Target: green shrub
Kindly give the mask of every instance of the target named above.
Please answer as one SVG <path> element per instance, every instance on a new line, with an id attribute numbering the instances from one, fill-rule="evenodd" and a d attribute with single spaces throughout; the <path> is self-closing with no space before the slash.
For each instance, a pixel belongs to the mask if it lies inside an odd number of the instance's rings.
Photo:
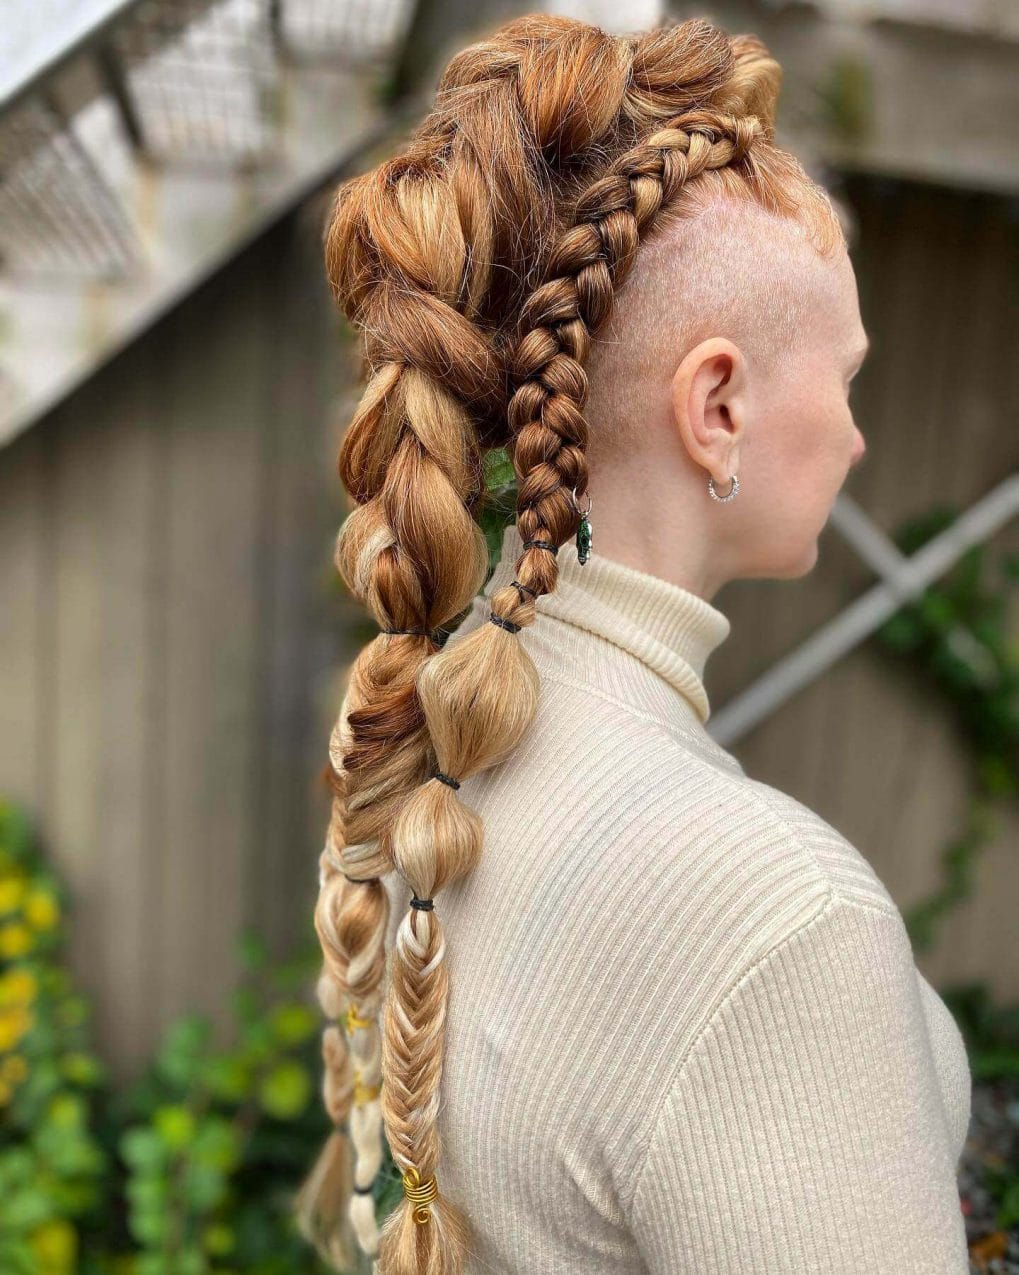
<path id="1" fill-rule="evenodd" d="M 293 1220 L 292 1196 L 330 1130 L 319 1094 L 321 1013 L 311 993 L 321 960 L 317 944 L 284 965 L 272 967 L 258 938 L 245 934 L 240 942 L 245 975 L 233 996 L 234 1038 L 229 1048 L 214 1047 L 212 1024 L 201 1016 L 187 1016 L 170 1026 L 155 1057 L 134 1083 L 119 1091 L 89 1042 L 89 1005 L 74 989 L 64 961 L 66 897 L 35 845 L 25 816 L 10 803 L 0 802 L 0 1270 L 6 1275 L 290 1275 L 328 1272 L 300 1235 Z"/>

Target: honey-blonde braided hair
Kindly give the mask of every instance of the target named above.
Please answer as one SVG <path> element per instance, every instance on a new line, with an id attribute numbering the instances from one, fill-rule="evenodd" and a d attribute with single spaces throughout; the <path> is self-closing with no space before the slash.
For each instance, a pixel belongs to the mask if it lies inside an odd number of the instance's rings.
<path id="1" fill-rule="evenodd" d="M 618 37 L 576 20 L 537 14 L 515 19 L 453 57 L 439 80 L 434 107 L 396 156 L 338 186 L 324 239 L 328 277 L 339 306 L 362 334 L 367 386 L 342 442 L 338 472 L 354 503 L 336 541 L 336 564 L 348 588 L 370 611 L 382 631 L 355 659 L 330 746 L 333 811 L 322 857 L 315 923 L 325 957 L 318 998 L 331 1022 L 323 1036 L 325 1103 L 336 1128 L 298 1196 L 298 1217 L 306 1233 L 336 1270 L 351 1265 L 350 1225 L 379 1275 L 455 1275 L 471 1251 L 469 1200 L 452 1201 L 441 1189 L 437 1127 L 448 982 L 440 891 L 473 870 L 483 850 L 483 823 L 456 793 L 460 781 L 507 758 L 535 717 L 539 677 L 517 633 L 536 619 L 535 601 L 558 585 L 555 549 L 575 533 L 579 515 L 571 494 L 587 488 L 584 360 L 641 243 L 656 226 L 699 215 L 721 196 L 801 221 L 822 254 L 845 242 L 832 201 L 773 136 L 781 69 L 756 36 L 730 36 L 701 17 Z M 484 454 L 501 446 L 511 455 L 518 481 L 517 526 L 524 544 L 514 582 L 491 596 L 493 619 L 444 649 L 439 631 L 463 615 L 488 577 L 488 545 L 476 519 L 484 500 Z M 406 1193 L 378 1232 L 370 1188 L 382 1161 L 382 1126 Z M 387 966 L 388 895 L 380 879 L 395 868 L 415 892 Z"/>

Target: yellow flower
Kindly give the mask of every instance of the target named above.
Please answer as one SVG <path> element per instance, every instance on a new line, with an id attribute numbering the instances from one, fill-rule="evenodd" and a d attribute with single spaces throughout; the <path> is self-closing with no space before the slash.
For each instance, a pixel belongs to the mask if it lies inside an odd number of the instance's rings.
<path id="1" fill-rule="evenodd" d="M 0 1052 L 9 1051 L 31 1027 L 33 1022 L 33 1017 L 27 1009 L 21 1006 L 8 1007 L 0 1010 Z"/>
<path id="2" fill-rule="evenodd" d="M 0 977 L 0 1006 L 14 1004 L 30 1004 L 35 1000 L 38 990 L 38 981 L 35 975 L 28 969 L 21 967 L 10 970 Z"/>
<path id="3" fill-rule="evenodd" d="M 24 901 L 24 915 L 29 924 L 37 930 L 50 930 L 55 927 L 60 917 L 59 907 L 53 893 L 41 887 L 36 887 L 29 891 Z"/>
<path id="4" fill-rule="evenodd" d="M 76 1230 L 71 1223 L 64 1219 L 51 1219 L 35 1230 L 29 1238 L 36 1258 L 39 1275 L 69 1275 L 76 1267 L 78 1255 L 78 1239 Z"/>
<path id="5" fill-rule="evenodd" d="M 9 922 L 0 927 L 0 956 L 10 959 L 23 955 L 33 947 L 33 937 L 29 929 L 19 922 Z"/>
<path id="6" fill-rule="evenodd" d="M 26 882 L 24 876 L 20 874 L 12 875 L 6 874 L 0 878 L 0 913 L 6 913 L 14 911 L 20 904 L 25 892 Z"/>

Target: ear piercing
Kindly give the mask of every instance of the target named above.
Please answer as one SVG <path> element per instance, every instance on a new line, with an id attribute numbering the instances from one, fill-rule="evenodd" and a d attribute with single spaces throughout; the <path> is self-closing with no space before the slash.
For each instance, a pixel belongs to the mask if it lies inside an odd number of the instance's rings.
<path id="1" fill-rule="evenodd" d="M 729 493 L 723 496 L 718 494 L 715 488 L 713 477 L 709 477 L 707 481 L 708 490 L 711 498 L 720 503 L 725 503 L 732 500 L 736 495 L 739 489 L 739 482 L 735 472 L 731 477 L 731 481 L 732 485 Z"/>

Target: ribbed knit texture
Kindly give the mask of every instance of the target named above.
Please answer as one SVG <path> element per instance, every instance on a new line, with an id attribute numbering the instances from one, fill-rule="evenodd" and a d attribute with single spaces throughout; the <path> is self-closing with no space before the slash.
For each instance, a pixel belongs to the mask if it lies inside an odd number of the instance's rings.
<path id="1" fill-rule="evenodd" d="M 947 1008 L 916 968 L 900 912 L 864 856 L 821 817 L 779 790 L 753 779 L 706 731 L 705 661 L 730 633 L 725 615 L 681 587 L 598 555 L 596 530 L 593 557 L 581 567 L 572 542 L 559 549 L 559 589 L 537 602 L 538 618 L 519 634 L 542 677 L 540 709 L 525 739 L 505 763 L 463 781 L 459 794 L 485 821 L 485 849 L 477 872 L 437 894 L 451 980 L 441 1096 L 439 1190 L 464 1206 L 478 1239 L 466 1275 L 718 1275 L 823 1272 L 827 1275 L 964 1275 L 969 1266 L 955 1172 L 968 1127 L 971 1083 L 963 1041 Z M 491 594 L 512 579 L 522 540 L 511 524 L 496 572 L 449 643 L 489 620 Z M 386 881 L 394 903 L 389 944 L 409 905 L 410 889 L 395 872 Z"/>

